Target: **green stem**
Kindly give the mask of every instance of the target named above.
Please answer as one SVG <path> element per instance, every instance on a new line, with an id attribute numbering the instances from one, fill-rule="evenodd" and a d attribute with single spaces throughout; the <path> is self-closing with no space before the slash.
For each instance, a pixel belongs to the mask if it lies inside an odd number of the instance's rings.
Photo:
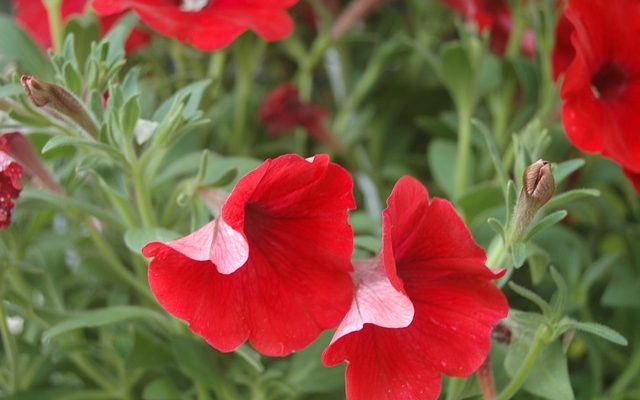
<path id="1" fill-rule="evenodd" d="M 18 388 L 18 378 L 19 374 L 18 367 L 19 367 L 18 360 L 18 354 L 16 344 L 7 324 L 7 317 L 4 306 L 4 294 L 0 298 L 0 332 L 2 336 L 2 340 L 6 355 L 10 371 L 9 392 L 14 393 Z M 0 282 L 0 287 L 4 286 L 3 278 Z"/>
<path id="2" fill-rule="evenodd" d="M 518 370 L 510 382 L 496 398 L 496 400 L 507 400 L 512 398 L 518 391 L 524 383 L 534 365 L 541 353 L 551 334 L 547 326 L 541 324 L 537 330 L 530 348 Z"/>
<path id="3" fill-rule="evenodd" d="M 457 155 L 457 159 L 455 183 L 454 189 L 455 199 L 459 199 L 465 192 L 467 184 L 467 179 L 471 145 L 471 113 L 470 109 L 464 109 L 460 108 L 458 113 L 459 119 Z"/>
<path id="4" fill-rule="evenodd" d="M 465 384 L 465 380 L 460 378 L 450 377 L 448 380 L 446 395 L 446 400 L 455 400 L 459 399 L 460 395 L 464 388 Z"/>
<path id="5" fill-rule="evenodd" d="M 610 397 L 615 398 L 624 392 L 627 387 L 636 382 L 640 373 L 640 334 L 636 334 L 635 346 L 634 351 L 629 361 L 627 361 L 627 365 L 623 372 L 618 377 L 616 381 L 612 385 L 609 390 Z"/>
<path id="6" fill-rule="evenodd" d="M 210 90 L 210 95 L 213 100 L 217 100 L 219 92 L 222 87 L 227 56 L 227 53 L 223 50 L 212 53 L 209 60 L 209 64 L 207 74 L 212 80 L 212 86 Z"/>
<path id="7" fill-rule="evenodd" d="M 63 45 L 63 23 L 62 19 L 61 8 L 62 0 L 45 0 L 44 4 L 47 10 L 51 36 L 55 52 L 61 52 Z"/>
<path id="8" fill-rule="evenodd" d="M 155 299 L 147 287 L 143 284 L 128 270 L 124 267 L 116 255 L 112 251 L 110 246 L 106 243 L 102 237 L 91 224 L 91 223 L 85 220 L 84 225 L 98 250 L 115 274 L 134 289 L 145 298 L 155 304 Z"/>
<path id="9" fill-rule="evenodd" d="M 95 383 L 100 387 L 110 392 L 117 392 L 118 390 L 117 386 L 92 364 L 85 357 L 78 354 L 73 354 L 69 356 L 71 360 L 85 376 L 91 380 Z"/>
<path id="10" fill-rule="evenodd" d="M 150 198 L 144 180 L 143 171 L 139 164 L 132 167 L 132 176 L 135 193 L 136 204 L 144 227 L 149 228 L 157 226 L 156 220 Z"/>
<path id="11" fill-rule="evenodd" d="M 232 154 L 241 154 L 247 150 L 250 146 L 247 136 L 247 131 L 246 127 L 247 123 L 248 107 L 253 81 L 254 66 L 257 60 L 261 55 L 265 47 L 264 41 L 246 41 L 248 40 L 237 42 L 234 54 L 237 72 L 236 78 L 234 111 L 232 136 L 229 142 L 229 149 Z"/>

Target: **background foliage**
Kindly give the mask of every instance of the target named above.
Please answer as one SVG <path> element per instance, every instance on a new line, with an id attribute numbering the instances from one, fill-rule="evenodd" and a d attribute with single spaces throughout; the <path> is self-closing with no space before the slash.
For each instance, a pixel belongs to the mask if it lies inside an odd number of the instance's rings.
<path id="1" fill-rule="evenodd" d="M 72 19 L 65 27 L 65 47 L 50 60 L 7 15 L 0 15 L 0 96 L 13 105 L 0 116 L 0 129 L 24 131 L 66 191 L 59 195 L 27 185 L 17 205 L 12 226 L 0 234 L 2 361 L 0 368 L 0 394 L 7 399 L 202 399 L 333 399 L 344 398 L 343 367 L 323 368 L 319 356 L 331 337 L 327 333 L 306 350 L 284 359 L 263 358 L 246 345 L 231 354 L 218 353 L 160 309 L 146 286 L 146 262 L 139 250 L 149 239 L 173 239 L 206 223 L 212 214 L 198 196 L 198 187 L 229 190 L 238 178 L 267 158 L 290 152 L 306 155 L 325 151 L 354 174 L 359 209 L 350 215 L 356 236 L 355 257 L 373 256 L 380 246 L 380 211 L 394 182 L 402 175 L 417 176 L 434 195 L 451 199 L 488 255 L 491 266 L 509 267 L 510 280 L 518 285 L 505 286 L 512 310 L 505 324 L 511 339 L 494 340 L 491 358 L 498 388 L 509 387 L 533 347 L 538 351 L 517 399 L 640 399 L 640 248 L 640 200 L 614 164 L 598 156 L 586 156 L 569 145 L 559 120 L 558 86 L 551 80 L 549 59 L 557 15 L 552 1 L 537 1 L 514 7 L 514 18 L 536 30 L 537 51 L 533 59 L 522 55 L 514 44 L 503 58 L 488 51 L 488 36 L 470 32 L 452 12 L 437 1 L 407 0 L 384 4 L 338 42 L 329 38 L 332 18 L 321 2 L 310 2 L 319 18 L 318 31 L 301 21 L 302 5 L 296 12 L 297 29 L 289 39 L 268 45 L 249 33 L 221 52 L 203 53 L 166 38 L 155 37 L 151 45 L 125 57 L 121 44 L 136 18 L 129 18 L 101 42 L 93 16 Z M 260 102 L 271 89 L 287 80 L 298 84 L 303 100 L 323 105 L 329 111 L 328 128 L 348 149 L 338 154 L 298 129 L 290 135 L 270 137 L 257 118 Z M 558 190 L 537 219 L 537 231 L 520 240 L 508 240 L 509 219 L 525 166 L 541 157 L 552 162 Z M 99 138 L 82 135 L 33 106 L 24 95 L 18 79 L 23 72 L 56 82 L 78 96 L 99 124 Z M 479 398 L 478 386 L 473 376 L 466 381 L 444 383 L 443 399 Z M 138 123 L 139 118 L 158 124 L 149 138 Z M 102 94 L 108 89 L 110 102 L 103 109 Z"/>

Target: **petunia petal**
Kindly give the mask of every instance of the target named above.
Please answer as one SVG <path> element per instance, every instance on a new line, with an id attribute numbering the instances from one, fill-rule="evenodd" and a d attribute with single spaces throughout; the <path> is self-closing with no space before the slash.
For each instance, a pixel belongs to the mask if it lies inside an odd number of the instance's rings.
<path id="1" fill-rule="evenodd" d="M 386 274 L 382 260 L 376 258 L 371 260 L 356 261 L 355 266 L 354 279 L 356 283 L 356 292 L 350 309 L 339 326 L 332 340 L 334 342 L 349 333 L 362 329 L 366 322 L 377 326 L 389 328 L 402 328 L 408 326 L 414 318 L 414 306 L 406 295 L 394 288 Z"/>
<path id="2" fill-rule="evenodd" d="M 347 335 L 329 346 L 322 355 L 323 363 L 328 366 L 335 365 L 346 359 L 348 363 L 346 371 L 346 394 L 348 400 L 394 400 L 398 399 L 409 400 L 419 400 L 436 399 L 440 391 L 440 373 L 424 364 L 424 359 L 428 344 L 416 337 L 411 336 L 412 330 L 379 328 L 372 325 L 365 325 L 361 331 Z M 399 331 L 405 331 L 403 335 L 398 335 Z"/>
<path id="3" fill-rule="evenodd" d="M 154 257 L 149 266 L 148 276 L 151 289 L 159 302 L 169 313 L 189 323 L 189 327 L 193 332 L 202 336 L 215 348 L 224 352 L 233 351 L 249 337 L 249 325 L 246 319 L 246 307 L 242 295 L 243 281 L 232 276 L 220 274 L 209 261 L 196 261 L 161 243 L 151 243 L 143 248 L 143 254 L 148 257 Z"/>

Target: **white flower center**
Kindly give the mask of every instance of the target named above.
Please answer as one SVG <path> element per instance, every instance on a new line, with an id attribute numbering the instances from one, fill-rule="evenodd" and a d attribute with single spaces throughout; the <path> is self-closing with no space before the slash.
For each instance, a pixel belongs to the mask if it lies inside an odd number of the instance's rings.
<path id="1" fill-rule="evenodd" d="M 181 3 L 180 8 L 182 11 L 189 12 L 196 12 L 200 11 L 209 4 L 209 0 L 182 0 Z"/>

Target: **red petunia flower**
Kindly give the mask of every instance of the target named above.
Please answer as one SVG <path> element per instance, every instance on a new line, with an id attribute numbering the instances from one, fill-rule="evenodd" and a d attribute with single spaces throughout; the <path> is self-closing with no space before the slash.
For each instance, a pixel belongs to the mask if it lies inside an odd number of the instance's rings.
<path id="1" fill-rule="evenodd" d="M 448 201 L 436 197 L 429 202 L 427 190 L 416 179 L 405 177 L 399 180 L 387 202 L 387 208 L 383 213 L 383 241 L 381 253 L 376 259 L 355 264 L 356 294 L 349 312 L 338 328 L 331 343 L 323 354 L 323 363 L 329 367 L 347 360 L 346 381 L 347 400 L 364 400 L 385 398 L 409 400 L 436 399 L 440 391 L 441 373 L 451 376 L 467 376 L 476 370 L 486 358 L 489 350 L 492 326 L 507 315 L 508 307 L 505 297 L 492 280 L 500 277 L 485 266 L 485 252 L 475 244 L 466 226 Z"/>
<path id="2" fill-rule="evenodd" d="M 41 185 L 54 192 L 61 194 L 62 190 L 53 176 L 42 162 L 31 144 L 25 136 L 19 132 L 10 132 L 0 135 L 0 150 L 6 153 L 22 167 L 27 175 L 36 179 Z"/>
<path id="3" fill-rule="evenodd" d="M 245 31 L 252 30 L 265 40 L 271 41 L 283 39 L 293 31 L 293 23 L 286 10 L 296 4 L 297 0 L 128 0 L 93 0 L 93 6 L 98 14 L 105 15 L 122 12 L 129 9 L 133 10 L 142 21 L 161 34 L 186 42 L 201 50 L 209 51 L 224 48 Z"/>
<path id="4" fill-rule="evenodd" d="M 640 194 L 640 173 L 635 173 L 627 169 L 623 169 L 623 171 L 625 175 L 630 181 L 633 185 L 637 192 Z"/>
<path id="5" fill-rule="evenodd" d="M 339 152 L 343 151 L 343 146 L 328 130 L 325 125 L 325 121 L 327 117 L 327 111 L 321 106 L 310 103 L 304 103 L 300 100 L 298 89 L 294 86 L 290 84 L 282 84 L 271 91 L 263 101 L 259 111 L 259 117 L 261 122 L 266 126 L 269 133 L 274 136 L 279 136 L 291 132 L 294 128 L 302 127 L 313 137 L 317 140 L 327 144 L 335 150 Z"/>
<path id="6" fill-rule="evenodd" d="M 557 22 L 555 36 L 555 43 L 552 52 L 552 67 L 553 79 L 557 80 L 559 76 L 565 72 L 573 60 L 575 53 L 571 40 L 571 35 L 573 31 L 573 26 L 564 13 L 563 13 Z"/>
<path id="7" fill-rule="evenodd" d="M 637 39 L 640 35 L 640 2 L 636 0 L 618 0 L 614 8 L 608 0 L 595 0 L 589 1 L 569 0 L 565 14 L 575 29 L 571 38 L 576 55 L 566 70 L 561 92 L 563 101 L 562 119 L 565 130 L 571 142 L 581 150 L 591 153 L 601 153 L 634 173 L 640 173 L 640 136 L 637 131 L 640 124 L 640 60 L 637 56 L 640 51 L 640 43 Z"/>
<path id="8" fill-rule="evenodd" d="M 489 47 L 495 54 L 504 55 L 513 29 L 513 22 L 511 13 L 507 0 L 442 0 L 446 5 L 456 11 L 468 21 L 472 21 L 476 23 L 480 32 L 482 32 L 486 29 L 490 29 Z M 534 57 L 536 49 L 535 42 L 535 35 L 531 29 L 525 29 L 522 35 L 521 44 L 522 53 L 529 57 Z"/>
<path id="9" fill-rule="evenodd" d="M 266 162 L 240 180 L 224 204 L 218 218 L 186 237 L 167 243 L 150 243 L 143 248 L 143 255 L 153 257 L 149 269 L 149 284 L 159 303 L 171 314 L 188 322 L 191 330 L 205 338 L 212 347 L 225 352 L 232 351 L 248 339 L 258 352 L 273 356 L 283 356 L 303 348 L 313 341 L 322 331 L 337 325 L 348 309 L 353 292 L 351 256 L 353 248 L 353 232 L 347 220 L 347 211 L 355 206 L 350 175 L 342 167 L 330 162 L 327 155 L 319 155 L 306 160 L 296 155 L 285 155 Z"/>
<path id="10" fill-rule="evenodd" d="M 0 148 L 0 229 L 10 226 L 11 216 L 14 205 L 13 200 L 17 199 L 22 189 L 20 181 L 22 174 L 22 167 L 12 158 Z"/>
<path id="11" fill-rule="evenodd" d="M 48 16 L 47 11 L 42 0 L 12 0 L 16 11 L 16 20 L 44 50 L 52 47 L 52 41 Z M 61 6 L 61 14 L 64 21 L 73 16 L 83 14 L 87 4 L 88 0 L 63 0 Z M 134 51 L 148 44 L 150 39 L 148 34 L 138 29 L 134 29 L 131 34 L 126 43 L 125 48 L 127 52 Z M 104 17 L 99 19 L 101 29 L 104 34 L 109 31 L 112 27 L 123 14 Z"/>

